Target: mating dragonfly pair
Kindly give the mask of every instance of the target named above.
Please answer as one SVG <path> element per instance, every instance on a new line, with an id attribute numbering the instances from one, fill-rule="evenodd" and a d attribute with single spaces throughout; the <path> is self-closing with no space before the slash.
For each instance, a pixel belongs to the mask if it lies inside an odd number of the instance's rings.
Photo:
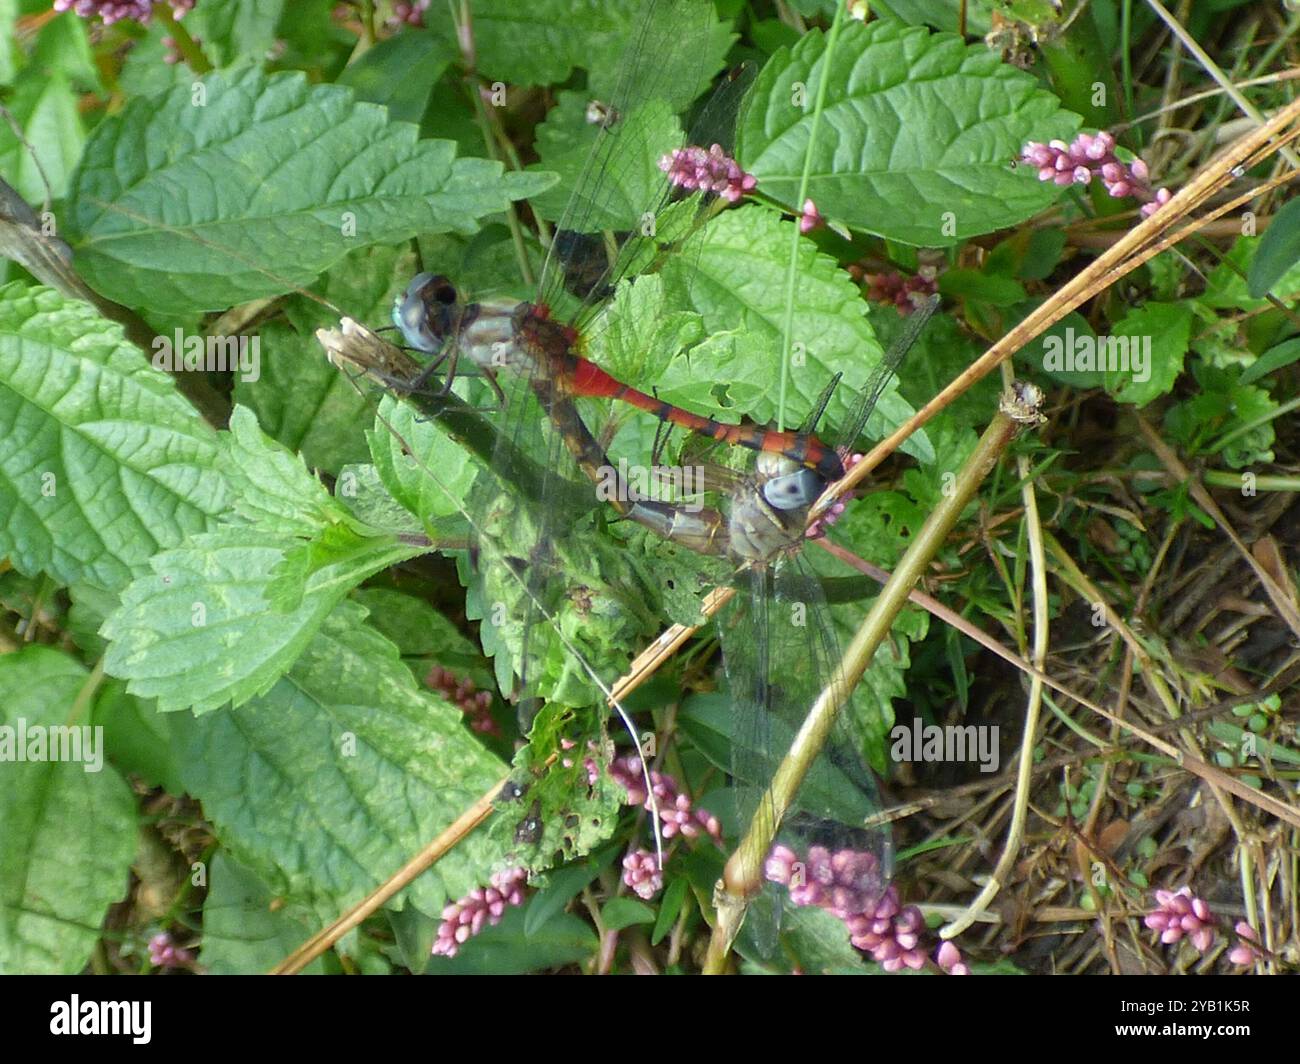
<path id="1" fill-rule="evenodd" d="M 664 89 L 666 39 L 654 35 L 671 25 L 678 41 L 706 33 L 707 5 L 676 1 L 652 4 L 625 57 L 619 90 L 596 110 L 591 152 L 556 228 L 533 300 L 466 300 L 447 278 L 427 272 L 416 277 L 394 306 L 393 321 L 409 348 L 427 357 L 420 371 L 336 341 L 332 358 L 415 400 L 463 438 L 477 416 L 451 389 L 458 378 L 477 375 L 491 385 L 497 444 L 478 448 L 500 482 L 474 494 L 469 507 L 479 542 L 479 561 L 524 590 L 514 666 L 519 699 L 533 710 L 543 695 L 541 677 L 554 673 L 555 635 L 565 656 L 607 696 L 613 679 L 587 660 L 572 633 L 557 633 L 556 603 L 573 593 L 564 573 L 564 548 L 578 517 L 595 499 L 594 485 L 617 514 L 690 551 L 725 559 L 737 593 L 718 618 L 732 707 L 731 770 L 741 828 L 761 809 L 765 789 L 809 706 L 833 678 L 840 657 L 820 586 L 799 559 L 813 505 L 845 470 L 881 394 L 937 304 L 937 297 L 918 307 L 873 370 L 835 433 L 816 431 L 840 378 L 831 379 L 798 430 L 713 420 L 628 386 L 582 355 L 600 328 L 603 299 L 674 253 L 689 256 L 708 240 L 708 222 L 730 200 L 739 170 L 719 150 L 664 146 L 666 177 L 641 215 L 673 222 L 601 236 L 602 196 L 616 194 L 626 131 Z M 857 896 L 880 897 L 890 875 L 891 851 L 887 833 L 863 825 L 879 806 L 852 712 L 844 714 L 794 808 L 785 811 L 783 842 L 793 852 L 853 853 Z M 617 401 L 698 436 L 754 452 L 750 470 L 705 465 L 701 486 L 717 504 L 653 498 L 624 481 L 580 413 L 579 400 Z M 490 528 L 503 488 L 514 500 L 508 544 Z M 520 823 L 541 826 L 535 810 Z"/>

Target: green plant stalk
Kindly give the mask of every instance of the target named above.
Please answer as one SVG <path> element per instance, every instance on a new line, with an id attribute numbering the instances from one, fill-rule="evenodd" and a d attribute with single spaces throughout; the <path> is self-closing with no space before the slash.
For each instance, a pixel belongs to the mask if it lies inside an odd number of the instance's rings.
<path id="1" fill-rule="evenodd" d="M 154 6 L 153 15 L 173 40 L 177 50 L 196 75 L 202 75 L 211 72 L 213 67 L 192 37 L 172 14 L 167 4 Z"/>
<path id="2" fill-rule="evenodd" d="M 1232 442 L 1259 427 L 1295 410 L 1300 408 L 1300 397 L 1297 397 L 1258 417 L 1245 422 L 1218 439 L 1212 446 L 1207 449 L 1207 453 L 1214 454 L 1219 454 Z"/>
<path id="3" fill-rule="evenodd" d="M 1300 477 L 1268 475 L 1256 476 L 1254 488 L 1258 491 L 1300 492 Z M 1207 485 L 1235 489 L 1241 489 L 1243 473 L 1226 471 L 1207 471 L 1202 474 L 1202 478 Z"/>
<path id="4" fill-rule="evenodd" d="M 823 748 L 838 715 L 865 672 L 909 596 L 982 483 L 1020 429 L 1022 422 L 1005 408 L 996 415 L 958 475 L 953 489 L 930 515 L 871 608 L 845 652 L 836 674 L 818 697 L 773 780 L 744 839 L 728 861 L 714 898 L 718 915 L 704 968 L 705 974 L 720 974 L 743 921 L 749 898 L 762 887 L 762 866 L 781 822 L 811 766 Z"/>

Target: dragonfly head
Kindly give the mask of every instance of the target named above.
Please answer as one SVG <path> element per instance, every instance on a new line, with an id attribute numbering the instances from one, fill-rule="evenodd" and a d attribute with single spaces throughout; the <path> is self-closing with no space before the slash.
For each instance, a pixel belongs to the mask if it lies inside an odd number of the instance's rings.
<path id="1" fill-rule="evenodd" d="M 439 353 L 446 338 L 454 329 L 462 307 L 456 289 L 446 277 L 425 272 L 418 275 L 410 282 L 404 294 L 395 299 L 392 314 L 393 323 L 400 331 L 409 347 L 429 353 Z"/>

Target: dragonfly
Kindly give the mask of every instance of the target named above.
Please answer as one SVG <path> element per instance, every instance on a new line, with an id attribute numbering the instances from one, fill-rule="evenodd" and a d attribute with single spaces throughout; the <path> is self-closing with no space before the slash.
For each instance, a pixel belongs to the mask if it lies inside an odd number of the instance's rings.
<path id="1" fill-rule="evenodd" d="M 833 377 L 800 429 L 788 431 L 746 421 L 729 425 L 670 404 L 624 383 L 583 356 L 584 326 L 600 309 L 593 299 L 564 321 L 551 310 L 577 275 L 588 298 L 607 295 L 637 262 L 649 258 L 635 233 L 615 238 L 604 271 L 574 261 L 593 246 L 578 229 L 599 201 L 601 183 L 617 167 L 618 123 L 600 127 L 588 166 L 559 225 L 534 300 L 467 300 L 446 276 L 430 272 L 418 274 L 393 306 L 393 322 L 410 349 L 431 357 L 417 375 L 388 381 L 437 401 L 449 395 L 462 359 L 488 381 L 514 446 L 545 455 L 553 481 L 542 488 L 546 499 L 568 478 L 569 458 L 593 484 L 608 479 L 612 464 L 579 413 L 575 399 L 616 400 L 707 439 L 756 452 L 754 469 L 744 476 L 715 466 L 710 474 L 722 508 L 678 505 L 642 498 L 625 486 L 608 500 L 619 515 L 698 553 L 724 558 L 736 566 L 737 597 L 718 622 L 735 717 L 732 776 L 737 781 L 742 822 L 758 814 L 764 787 L 811 701 L 832 676 L 839 656 L 819 583 L 798 560 L 810 509 L 828 486 L 838 479 L 893 372 L 935 308 L 933 301 L 916 312 L 863 390 L 832 446 L 817 435 L 817 425 L 839 381 Z M 862 897 L 880 896 L 891 870 L 888 836 L 859 826 L 879 809 L 874 784 L 862 756 L 863 741 L 847 720 L 833 739 L 799 806 L 789 812 L 788 842 L 856 854 Z M 525 558 L 530 600 L 537 605 L 552 601 L 557 559 L 551 549 L 570 520 L 559 506 L 537 508 L 534 541 Z M 636 52 L 624 65 L 635 73 L 609 106 L 620 116 L 633 115 L 659 84 Z M 529 611 L 517 665 L 521 675 L 544 666 L 532 657 L 536 627 L 551 620 L 545 608 Z M 672 208 L 671 185 L 666 185 L 648 213 Z M 660 4 L 657 13 L 691 11 L 691 4 Z M 536 432 L 541 448 L 520 443 Z M 440 387 L 428 387 L 440 373 Z"/>
<path id="2" fill-rule="evenodd" d="M 809 431 L 780 430 L 744 419 L 736 423 L 725 423 L 665 401 L 621 381 L 578 352 L 580 334 L 575 327 L 555 322 L 545 301 L 525 305 L 511 299 L 466 303 L 448 277 L 427 272 L 417 275 L 394 304 L 392 320 L 410 348 L 435 356 L 414 380 L 404 383 L 409 389 L 421 388 L 437 370 L 445 370 L 441 393 L 448 393 L 462 352 L 483 372 L 502 401 L 506 398 L 496 382 L 498 372 L 529 373 L 562 382 L 565 391 L 573 397 L 617 400 L 696 435 L 756 451 L 776 453 L 812 470 L 827 482 L 840 479 L 845 474 L 839 454 Z"/>

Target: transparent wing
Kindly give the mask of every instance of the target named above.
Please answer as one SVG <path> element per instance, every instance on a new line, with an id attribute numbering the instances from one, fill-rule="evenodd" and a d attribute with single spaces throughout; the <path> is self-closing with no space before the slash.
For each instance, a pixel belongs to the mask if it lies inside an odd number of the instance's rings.
<path id="1" fill-rule="evenodd" d="M 837 441 L 843 448 L 851 450 L 862 433 L 881 394 L 941 302 L 939 295 L 933 295 L 927 301 L 916 308 L 907 318 L 903 328 L 885 353 L 879 365 L 868 380 L 845 422 L 843 431 L 839 433 Z"/>
<path id="2" fill-rule="evenodd" d="M 700 88 L 702 59 L 719 29 L 714 6 L 706 0 L 650 0 L 622 56 L 617 83 L 595 117 L 589 153 L 558 222 L 540 277 L 538 301 L 560 306 L 566 290 L 579 297 L 580 307 L 564 316 L 580 324 L 587 321 L 621 277 L 649 266 L 664 243 L 676 243 L 689 234 L 699 208 L 699 196 L 675 201 L 672 187 L 655 165 L 658 159 L 682 144 L 681 134 L 671 135 L 672 116 L 690 103 L 690 94 Z M 696 124 L 701 133 L 728 145 L 744 85 L 728 80 L 716 93 Z"/>
<path id="3" fill-rule="evenodd" d="M 480 623 L 480 637 L 504 695 L 514 695 L 524 724 L 533 726 L 532 745 L 517 758 L 519 793 L 502 796 L 503 809 L 508 806 L 517 863 L 537 868 L 583 854 L 609 834 L 603 819 L 616 815 L 624 795 L 607 774 L 587 775 L 588 758 L 602 761 L 608 748 L 604 706 L 614 680 L 625 671 L 631 646 L 640 645 L 658 630 L 653 588 L 639 582 L 635 566 L 594 531 L 598 503 L 590 483 L 580 477 L 533 381 L 522 375 L 500 380 L 506 399 L 489 412 L 458 398 L 422 391 L 409 395 L 407 400 L 480 458 L 483 466 L 461 510 L 473 537 L 473 549 L 457 555 L 461 578 L 467 589 L 467 615 Z M 419 374 L 416 360 L 367 333 L 368 341 L 345 332 L 333 354 L 344 364 L 388 388 L 399 390 Z M 398 437 L 423 474 L 452 498 L 441 471 Z M 563 751 L 576 748 L 583 753 L 564 758 Z M 487 386 L 475 381 L 472 388 L 487 394 Z M 517 800 L 526 787 L 530 801 Z"/>
<path id="4" fill-rule="evenodd" d="M 718 623 L 733 706 L 733 781 L 743 831 L 757 814 L 771 816 L 770 799 L 765 791 L 815 700 L 839 668 L 839 651 L 819 584 L 796 558 L 787 558 L 768 570 L 754 569 Z M 812 880 L 824 882 L 830 869 L 849 870 L 852 889 L 844 894 L 868 911 L 885 891 L 892 868 L 892 845 L 887 830 L 863 825 L 880 807 L 877 788 L 864 756 L 865 742 L 855 732 L 851 707 L 844 707 L 828 741 L 809 771 L 775 838 L 795 865 L 788 887 L 795 902 L 808 898 L 799 890 Z M 765 959 L 775 953 L 780 894 L 770 883 L 752 906 L 746 920 L 747 938 Z"/>

